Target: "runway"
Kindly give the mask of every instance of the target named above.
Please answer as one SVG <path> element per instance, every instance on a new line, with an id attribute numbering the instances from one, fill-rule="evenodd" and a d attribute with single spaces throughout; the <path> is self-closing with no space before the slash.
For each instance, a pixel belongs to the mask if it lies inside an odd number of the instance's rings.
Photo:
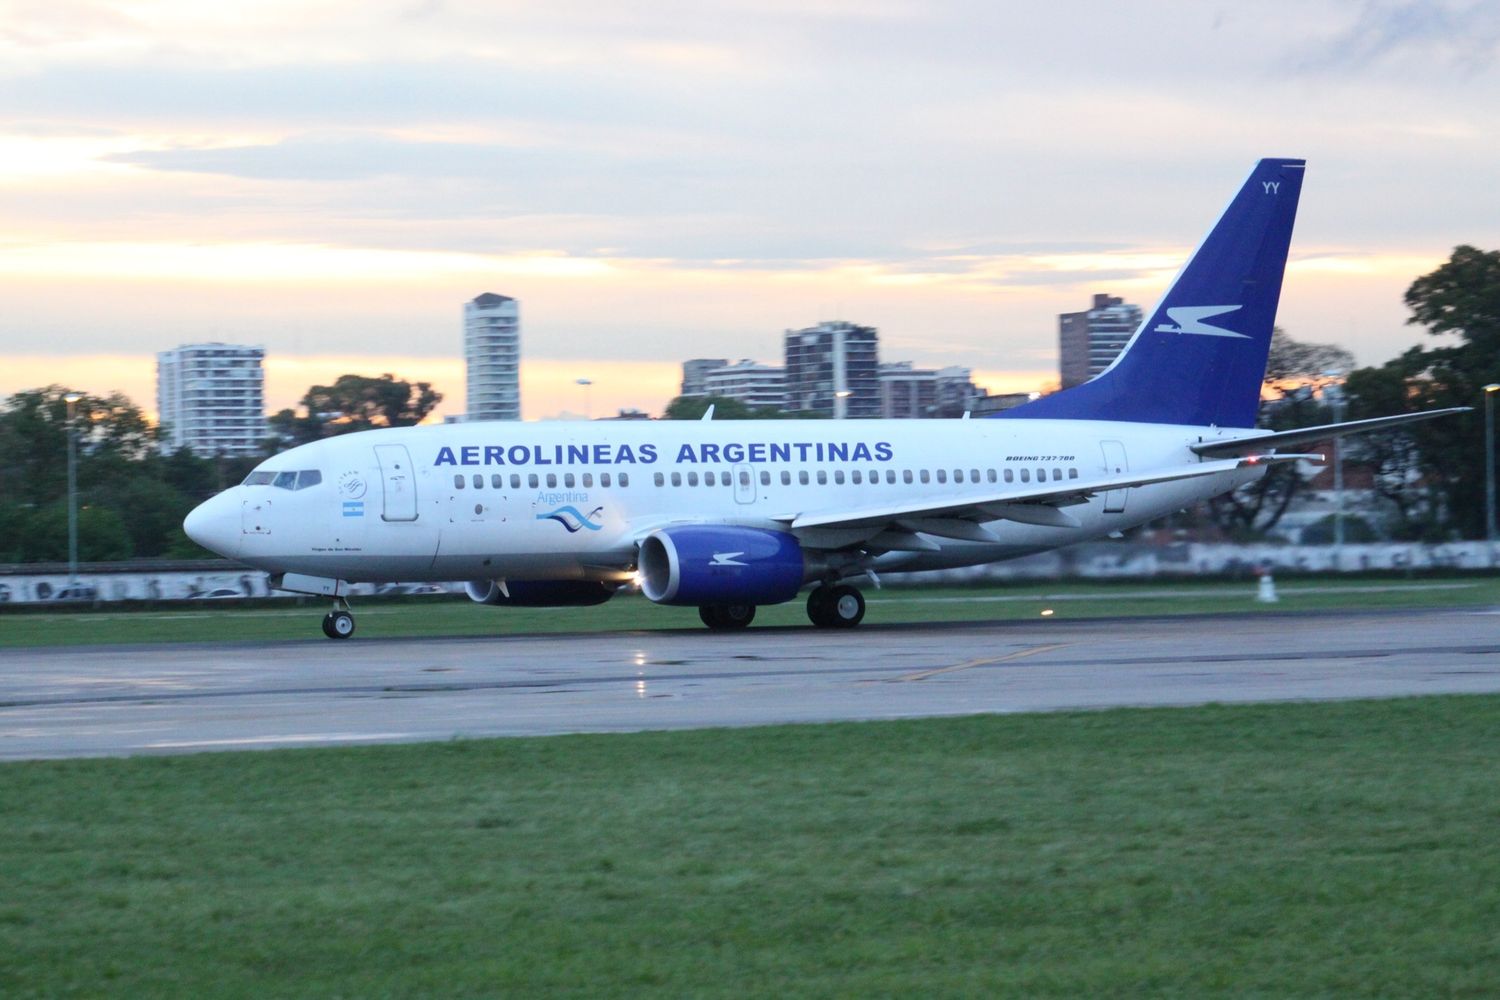
<path id="1" fill-rule="evenodd" d="M 1500 692 L 1500 609 L 1417 612 L 1268 614 L 1175 618 L 867 626 L 849 631 L 754 627 L 744 632 L 656 631 L 458 638 L 51 648 L 0 653 L 0 760 L 96 756 L 687 728 L 1132 706 Z"/>

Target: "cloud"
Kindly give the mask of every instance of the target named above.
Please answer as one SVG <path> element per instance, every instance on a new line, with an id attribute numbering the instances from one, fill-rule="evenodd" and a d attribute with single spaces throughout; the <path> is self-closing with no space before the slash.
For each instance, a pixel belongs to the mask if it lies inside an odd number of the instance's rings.
<path id="1" fill-rule="evenodd" d="M 1500 49 L 1500 8 L 1489 0 L 1467 3 L 1443 2 L 1439 0 L 1366 0 L 1352 24 L 1317 43 L 1316 50 L 1294 60 L 1300 69 L 1322 73 L 1369 69 L 1390 64 L 1451 70 L 1474 76 L 1491 68 Z"/>

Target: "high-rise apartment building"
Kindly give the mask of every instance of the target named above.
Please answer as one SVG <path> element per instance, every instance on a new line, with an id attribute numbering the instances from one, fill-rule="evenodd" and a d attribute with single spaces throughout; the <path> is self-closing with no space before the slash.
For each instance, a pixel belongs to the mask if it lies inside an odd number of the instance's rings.
<path id="1" fill-rule="evenodd" d="M 971 369 L 951 365 L 940 369 L 917 369 L 909 362 L 879 364 L 879 376 L 882 416 L 888 418 L 906 418 L 959 417 L 973 408 L 976 401 L 984 397 L 985 391 L 973 385 Z"/>
<path id="2" fill-rule="evenodd" d="M 786 403 L 785 373 L 783 368 L 765 365 L 746 359 L 731 365 L 725 365 L 708 372 L 703 378 L 706 395 L 737 400 L 753 407 L 783 409 Z"/>
<path id="3" fill-rule="evenodd" d="M 1123 302 L 1121 298 L 1104 294 L 1094 294 L 1092 307 L 1085 311 L 1059 315 L 1059 350 L 1061 387 L 1065 389 L 1083 383 L 1103 372 L 1113 361 L 1142 322 L 1142 311 L 1139 306 Z"/>
<path id="4" fill-rule="evenodd" d="M 511 297 L 485 292 L 464 305 L 464 345 L 467 379 L 466 420 L 520 420 L 519 358 L 519 303 Z"/>
<path id="5" fill-rule="evenodd" d="M 157 354 L 157 416 L 165 432 L 161 445 L 170 452 L 185 447 L 200 456 L 246 456 L 258 453 L 267 435 L 264 407 L 264 348 L 217 343 L 185 345 Z"/>
<path id="6" fill-rule="evenodd" d="M 836 320 L 801 330 L 787 330 L 784 335 L 784 344 L 787 409 L 836 417 L 876 418 L 881 415 L 878 363 L 878 332 L 874 329 Z"/>
<path id="7" fill-rule="evenodd" d="M 724 367 L 730 363 L 725 358 L 705 358 L 683 361 L 682 368 L 681 396 L 687 397 L 707 395 L 707 390 L 705 380 L 708 373 Z"/>

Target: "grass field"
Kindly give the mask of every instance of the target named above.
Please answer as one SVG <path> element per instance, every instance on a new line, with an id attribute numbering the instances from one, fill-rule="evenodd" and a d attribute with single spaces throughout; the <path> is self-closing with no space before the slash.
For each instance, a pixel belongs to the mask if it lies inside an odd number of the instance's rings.
<path id="1" fill-rule="evenodd" d="M 1374 702 L 1105 712 L 129 759 L 0 765 L 0 995 L 224 997 L 541 996 L 1492 996 L 1500 979 L 1500 769 L 1500 697 L 1463 697 Z"/>
<path id="2" fill-rule="evenodd" d="M 1256 583 L 1223 581 L 1141 583 L 1060 582 L 974 587 L 909 587 L 868 590 L 867 623 L 1029 619 L 1048 611 L 1056 618 L 1238 612 L 1500 605 L 1500 575 L 1471 575 L 1462 577 L 1405 579 L 1335 578 L 1282 582 L 1275 606 L 1255 602 Z M 38 612 L 9 612 L 0 616 L 0 647 L 87 643 L 119 643 L 322 638 L 318 623 L 326 608 L 322 603 L 231 606 L 215 602 L 166 610 Z M 491 608 L 448 598 L 413 597 L 391 602 L 355 602 L 359 638 L 437 635 L 477 635 L 702 627 L 694 608 L 657 607 L 638 595 L 626 595 L 598 607 L 550 609 Z M 808 625 L 802 600 L 759 609 L 754 627 Z"/>

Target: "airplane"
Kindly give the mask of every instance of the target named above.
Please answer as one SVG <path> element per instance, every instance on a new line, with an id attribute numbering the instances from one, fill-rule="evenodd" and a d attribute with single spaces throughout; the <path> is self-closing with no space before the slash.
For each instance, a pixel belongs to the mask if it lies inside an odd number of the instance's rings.
<path id="1" fill-rule="evenodd" d="M 806 588 L 806 613 L 815 627 L 851 628 L 864 618 L 865 600 L 856 583 L 879 576 L 997 562 L 1115 533 L 1253 482 L 1275 463 L 1323 458 L 1286 450 L 1334 437 L 1463 411 L 1452 408 L 1269 433 L 1254 426 L 1305 164 L 1304 159 L 1262 159 L 1112 365 L 1094 379 L 983 419 L 846 421 L 474 422 L 353 432 L 293 448 L 261 463 L 243 482 L 203 502 L 183 522 L 188 537 L 222 556 L 265 570 L 274 589 L 333 598 L 322 629 L 329 638 L 349 638 L 356 627 L 347 599 L 352 582 L 465 581 L 469 598 L 490 607 L 598 605 L 632 585 L 657 604 L 695 606 L 709 629 L 734 630 L 750 625 L 758 606 L 794 601 Z"/>

